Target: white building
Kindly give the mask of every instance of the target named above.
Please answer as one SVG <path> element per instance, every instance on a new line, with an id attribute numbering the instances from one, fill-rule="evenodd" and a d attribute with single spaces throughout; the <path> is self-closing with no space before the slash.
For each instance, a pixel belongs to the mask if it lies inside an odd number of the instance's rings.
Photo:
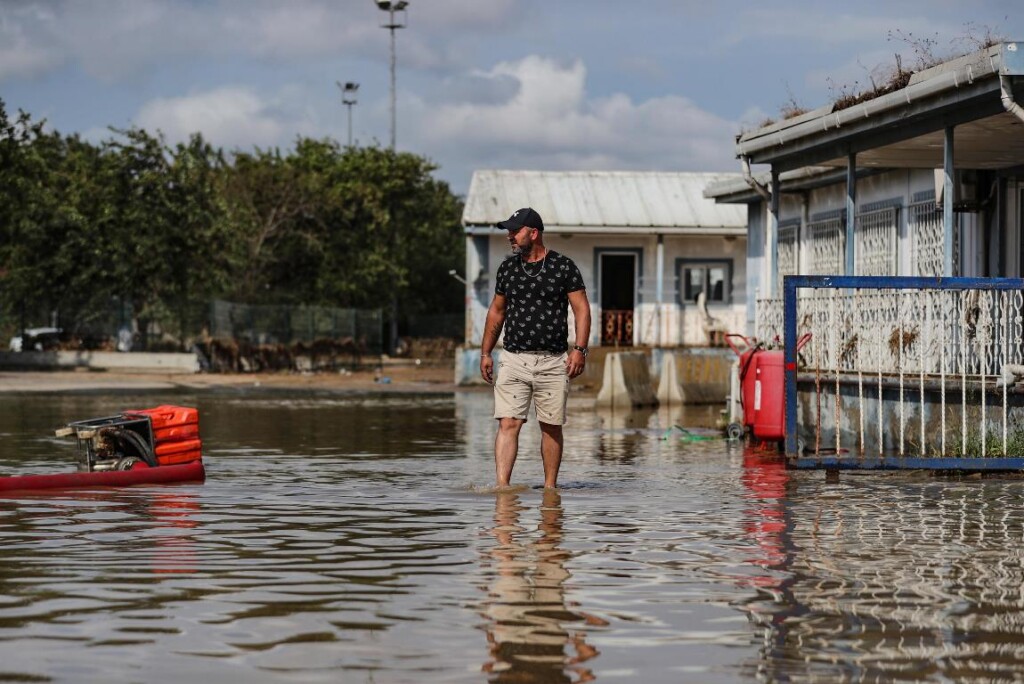
<path id="1" fill-rule="evenodd" d="M 587 287 L 593 322 L 590 346 L 635 346 L 666 347 L 706 345 L 713 330 L 743 330 L 747 286 L 746 207 L 716 203 L 702 194 L 709 184 L 741 179 L 739 174 L 664 172 L 573 172 L 481 170 L 473 174 L 463 216 L 467 245 L 466 255 L 467 293 L 466 346 L 479 346 L 487 309 L 494 294 L 494 273 L 510 250 L 506 232 L 493 226 L 520 208 L 530 206 L 540 214 L 545 224 L 544 245 L 573 259 L 580 269 Z M 703 293 L 706 307 L 697 306 L 698 296 Z"/>
<path id="2" fill-rule="evenodd" d="M 770 165 L 770 172 L 711 183 L 705 195 L 721 203 L 748 206 L 748 332 L 770 340 L 781 324 L 781 285 L 783 275 L 831 275 L 1020 277 L 1024 270 L 1024 108 L 1018 102 L 1024 89 L 1024 43 L 1000 43 L 912 74 L 902 87 L 845 107 L 834 103 L 744 134 L 737 139 L 736 154 L 743 164 Z"/>

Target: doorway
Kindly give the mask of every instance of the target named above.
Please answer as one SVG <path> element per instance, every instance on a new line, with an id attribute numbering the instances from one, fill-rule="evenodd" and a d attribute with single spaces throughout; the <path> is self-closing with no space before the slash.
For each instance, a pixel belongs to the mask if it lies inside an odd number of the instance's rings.
<path id="1" fill-rule="evenodd" d="M 599 254 L 601 325 L 601 346 L 633 346 L 634 316 L 638 259 L 638 254 L 625 252 L 608 252 Z"/>

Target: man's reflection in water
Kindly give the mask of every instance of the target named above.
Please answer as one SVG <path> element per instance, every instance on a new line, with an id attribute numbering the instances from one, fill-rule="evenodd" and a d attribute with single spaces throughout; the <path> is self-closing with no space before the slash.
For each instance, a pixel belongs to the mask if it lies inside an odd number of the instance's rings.
<path id="1" fill-rule="evenodd" d="M 559 492 L 549 489 L 544 491 L 540 512 L 541 520 L 536 532 L 528 532 L 520 523 L 520 514 L 524 509 L 517 492 L 505 492 L 496 494 L 495 525 L 491 532 L 497 542 L 487 556 L 495 575 L 485 608 L 486 627 L 490 658 L 483 667 L 494 682 L 588 682 L 595 678 L 591 670 L 582 664 L 600 654 L 595 648 L 587 643 L 585 631 L 568 627 L 573 623 L 603 627 L 607 622 L 597 617 L 569 610 L 566 602 L 564 585 L 570 574 L 564 566 L 569 554 L 561 548 L 563 513 Z"/>

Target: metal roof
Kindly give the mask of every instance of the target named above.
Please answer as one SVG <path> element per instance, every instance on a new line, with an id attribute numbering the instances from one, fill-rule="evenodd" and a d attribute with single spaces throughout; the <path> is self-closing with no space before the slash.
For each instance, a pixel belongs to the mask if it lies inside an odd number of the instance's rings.
<path id="1" fill-rule="evenodd" d="M 739 206 L 717 204 L 702 193 L 709 184 L 741 177 L 736 173 L 658 172 L 644 171 L 540 171 L 478 170 L 473 173 L 463 215 L 463 223 L 469 233 L 473 227 L 492 227 L 496 222 L 505 220 L 517 209 L 527 206 L 534 208 L 543 218 L 546 230 L 584 233 L 647 232 L 657 228 L 659 232 L 687 234 L 746 234 L 746 208 Z"/>
<path id="2" fill-rule="evenodd" d="M 780 189 L 782 193 L 795 193 L 845 182 L 847 177 L 847 169 L 822 166 L 811 166 L 781 173 L 779 177 Z M 763 201 L 760 195 L 740 176 L 712 184 L 705 188 L 703 196 L 721 203 L 747 203 Z M 858 179 L 884 173 L 886 169 L 859 167 L 856 172 Z M 770 189 L 771 181 L 771 172 L 765 172 L 752 176 L 761 185 Z"/>

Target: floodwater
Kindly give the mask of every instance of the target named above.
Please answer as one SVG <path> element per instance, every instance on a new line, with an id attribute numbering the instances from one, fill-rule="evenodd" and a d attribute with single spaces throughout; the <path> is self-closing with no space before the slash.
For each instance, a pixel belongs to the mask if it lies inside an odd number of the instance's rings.
<path id="1" fill-rule="evenodd" d="M 40 473 L 71 466 L 72 445 L 49 435 L 65 422 L 168 402 L 198 405 L 208 467 L 207 483 L 0 498 L 0 681 L 117 682 L 653 682 L 1020 681 L 1024 676 L 1024 480 L 936 478 L 911 474 L 844 474 L 836 484 L 819 472 L 786 472 L 778 463 L 719 440 L 690 440 L 671 424 L 703 424 L 711 413 L 668 411 L 610 414 L 574 397 L 560 491 L 543 491 L 535 422 L 526 426 L 514 479 L 526 486 L 514 492 L 492 493 L 490 395 L 226 394 L 0 396 L 0 473 Z"/>

